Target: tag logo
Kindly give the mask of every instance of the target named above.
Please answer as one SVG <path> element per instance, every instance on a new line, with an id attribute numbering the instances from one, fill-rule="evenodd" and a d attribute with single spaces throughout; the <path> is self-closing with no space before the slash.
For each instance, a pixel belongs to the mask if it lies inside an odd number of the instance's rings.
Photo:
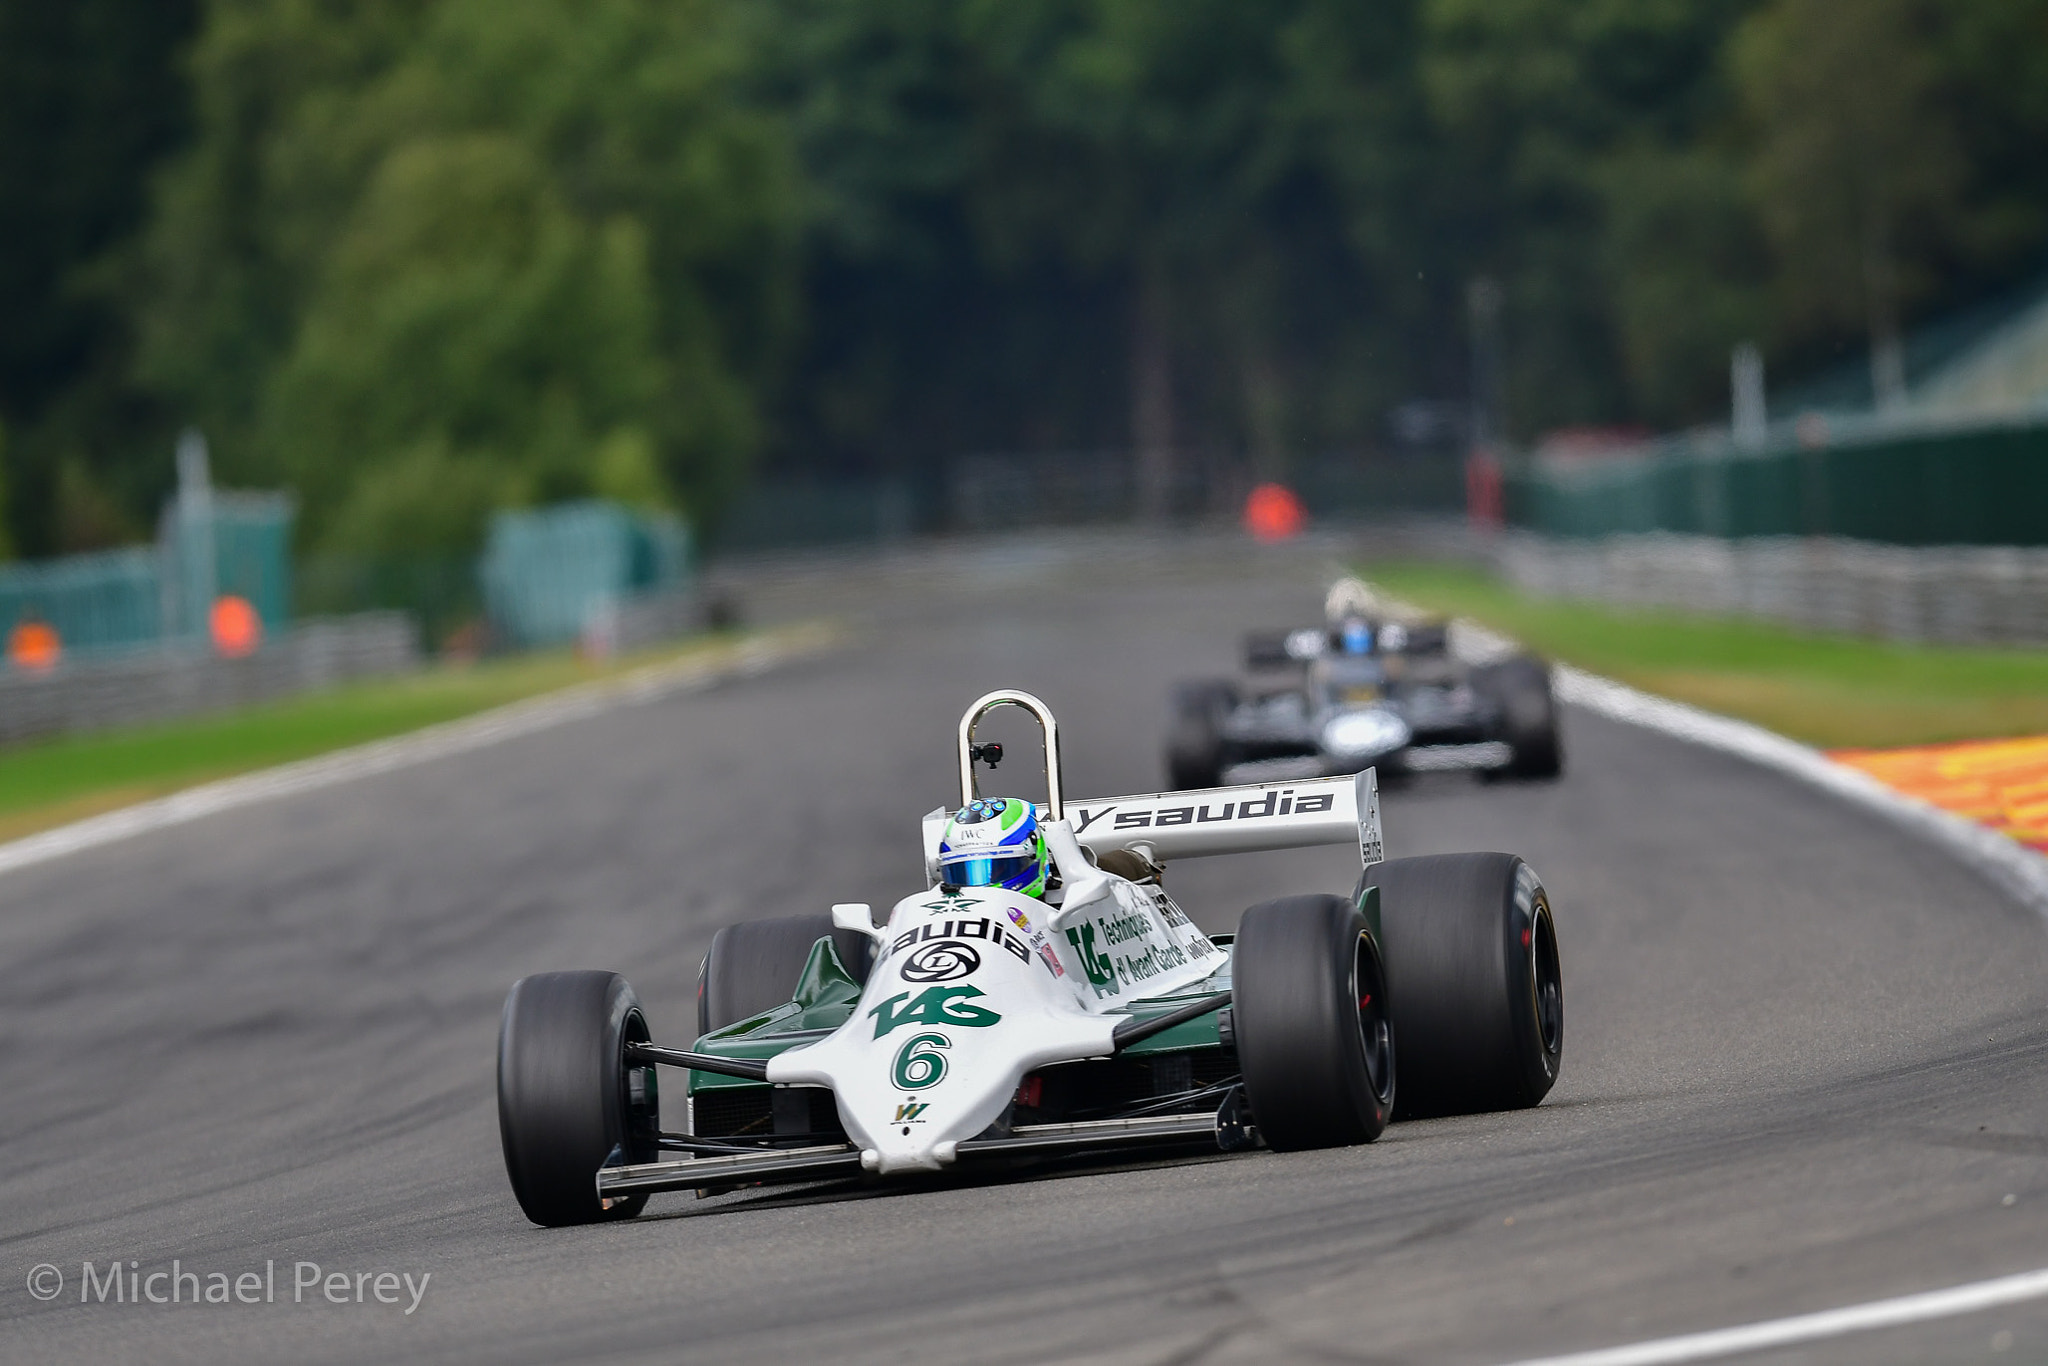
<path id="1" fill-rule="evenodd" d="M 884 1000 L 867 1013 L 876 1019 L 874 1038 L 879 1040 L 903 1024 L 946 1025 L 979 1028 L 994 1025 L 1002 1018 L 998 1012 L 969 1003 L 986 994 L 974 986 L 934 986 L 926 989 L 907 1005 L 899 1008 L 898 1003 L 911 999 L 909 992 L 898 993 Z M 942 1041 L 942 1046 L 949 1046 L 949 1041 Z"/>
<path id="2" fill-rule="evenodd" d="M 1091 984 L 1098 988 L 1108 987 L 1113 993 L 1117 988 L 1111 957 L 1107 952 L 1097 953 L 1095 946 L 1095 925 L 1091 921 L 1077 928 L 1067 928 L 1066 934 L 1080 959 Z"/>

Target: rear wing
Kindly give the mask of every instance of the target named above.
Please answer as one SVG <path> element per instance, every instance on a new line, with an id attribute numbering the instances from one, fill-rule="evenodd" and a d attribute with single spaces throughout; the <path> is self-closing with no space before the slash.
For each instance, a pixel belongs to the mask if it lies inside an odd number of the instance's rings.
<path id="1" fill-rule="evenodd" d="M 1045 703 L 1026 692 L 999 689 L 978 699 L 962 717 L 958 734 L 960 804 L 964 807 L 978 795 L 975 764 L 999 762 L 1000 747 L 975 743 L 977 723 L 987 712 L 1006 705 L 1025 709 L 1039 722 L 1043 735 L 1048 802 L 1036 809 L 1057 861 L 1061 861 L 1062 826 L 1095 858 L 1116 850 L 1133 850 L 1158 863 L 1180 858 L 1357 842 L 1364 868 L 1384 861 L 1376 772 L 1370 768 L 1355 775 L 1068 802 L 1063 802 L 1057 725 Z M 926 876 L 936 883 L 940 842 L 950 811 L 940 806 L 923 817 L 923 834 Z"/>
<path id="2" fill-rule="evenodd" d="M 1362 773 L 1287 783 L 1281 782 L 1068 802 L 1064 808 L 1076 841 L 1097 858 L 1114 850 L 1135 850 L 1162 864 L 1174 859 L 1357 842 L 1363 868 L 1385 861 L 1376 771 L 1369 768 Z M 937 879 L 938 845 L 950 811 L 942 806 L 925 815 L 923 826 L 927 877 Z M 1048 809 L 1039 807 L 1040 820 L 1050 819 Z"/>
<path id="3" fill-rule="evenodd" d="M 1280 782 L 1068 802 L 1065 807 L 1077 841 L 1098 857 L 1113 850 L 1136 850 L 1163 864 L 1173 859 L 1357 842 L 1364 867 L 1385 860 L 1375 769 L 1357 774 L 1287 783 Z"/>

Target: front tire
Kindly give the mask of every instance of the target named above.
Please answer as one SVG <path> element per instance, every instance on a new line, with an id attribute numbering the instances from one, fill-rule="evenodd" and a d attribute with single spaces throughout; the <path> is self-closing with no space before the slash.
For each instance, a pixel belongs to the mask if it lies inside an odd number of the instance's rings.
<path id="1" fill-rule="evenodd" d="M 645 1205 L 645 1195 L 601 1202 L 596 1192 L 595 1173 L 613 1159 L 629 1164 L 654 1160 L 658 1153 L 659 1107 L 653 1067 L 628 1067 L 623 1053 L 626 1043 L 652 1041 L 648 1025 L 633 989 L 616 973 L 596 971 L 540 973 L 517 981 L 508 995 L 501 1020 L 497 1084 L 501 1140 L 508 1176 L 521 1208 L 533 1222 L 550 1228 L 633 1216 Z"/>
<path id="2" fill-rule="evenodd" d="M 1378 886 L 1393 1030 L 1401 1049 L 1401 1118 L 1525 1108 L 1539 1103 L 1555 1082 L 1561 1062 L 1563 1024 L 1561 972 L 1556 932 L 1546 893 L 1533 871 L 1516 856 L 1497 853 L 1467 853 L 1392 860 L 1370 869 L 1365 882 Z"/>
<path id="3" fill-rule="evenodd" d="M 791 1001 L 809 957 L 819 938 L 831 937 L 843 965 L 856 982 L 864 983 L 873 960 L 874 940 L 855 931 L 837 929 L 828 914 L 806 914 L 735 923 L 716 932 L 700 969 L 698 996 L 699 1036 L 752 1017 Z"/>
<path id="4" fill-rule="evenodd" d="M 1377 1139 L 1391 1115 L 1395 1084 L 1394 1050 L 1384 963 L 1377 938 L 1357 905 L 1335 896 L 1297 896 L 1266 902 L 1245 911 L 1233 947 L 1233 1022 L 1238 1058 L 1255 1123 L 1269 1148 L 1286 1151 L 1364 1143 Z"/>

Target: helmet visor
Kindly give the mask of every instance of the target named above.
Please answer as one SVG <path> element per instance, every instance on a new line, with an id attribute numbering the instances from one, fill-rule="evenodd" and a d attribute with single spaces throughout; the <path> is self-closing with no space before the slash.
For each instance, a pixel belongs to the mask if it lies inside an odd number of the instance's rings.
<path id="1" fill-rule="evenodd" d="M 976 887 L 1004 884 L 1016 879 L 1032 868 L 1036 860 L 1031 852 L 997 857 L 978 857 L 959 859 L 943 863 L 941 867 L 945 880 L 957 886 Z"/>

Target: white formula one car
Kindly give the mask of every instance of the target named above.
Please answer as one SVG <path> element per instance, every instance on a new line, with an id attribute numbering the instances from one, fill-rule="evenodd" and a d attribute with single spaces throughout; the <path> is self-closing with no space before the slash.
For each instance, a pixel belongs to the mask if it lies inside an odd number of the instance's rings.
<path id="1" fill-rule="evenodd" d="M 653 1192 L 836 1180 L 875 1180 L 1107 1150 L 1312 1148 L 1371 1142 L 1395 1113 L 1397 1076 L 1403 1113 L 1434 1114 L 1533 1106 L 1551 1089 L 1562 1054 L 1562 991 L 1555 929 L 1543 886 L 1524 862 L 1507 854 L 1458 854 L 1383 862 L 1375 774 L 1083 801 L 1063 800 L 1057 723 L 1043 703 L 1025 692 L 996 691 L 976 701 L 959 723 L 960 806 L 924 818 L 927 887 L 902 899 L 878 929 L 867 905 L 728 926 L 715 937 L 700 972 L 698 1036 L 689 1050 L 658 1046 L 632 988 L 615 972 L 550 972 L 519 980 L 503 1007 L 498 1062 L 499 1118 L 508 1176 L 522 1210 L 550 1227 L 634 1215 Z M 1160 885 L 1164 866 L 1177 858 L 1355 842 L 1363 873 L 1350 895 L 1285 897 L 1248 908 L 1235 936 L 1203 934 Z M 998 762 L 1001 747 L 975 741 L 979 719 L 1001 706 L 1023 707 L 1043 728 L 1047 804 L 980 796 L 975 764 Z M 689 1133 L 662 1132 L 655 1074 L 663 1066 L 688 1073 Z"/>

